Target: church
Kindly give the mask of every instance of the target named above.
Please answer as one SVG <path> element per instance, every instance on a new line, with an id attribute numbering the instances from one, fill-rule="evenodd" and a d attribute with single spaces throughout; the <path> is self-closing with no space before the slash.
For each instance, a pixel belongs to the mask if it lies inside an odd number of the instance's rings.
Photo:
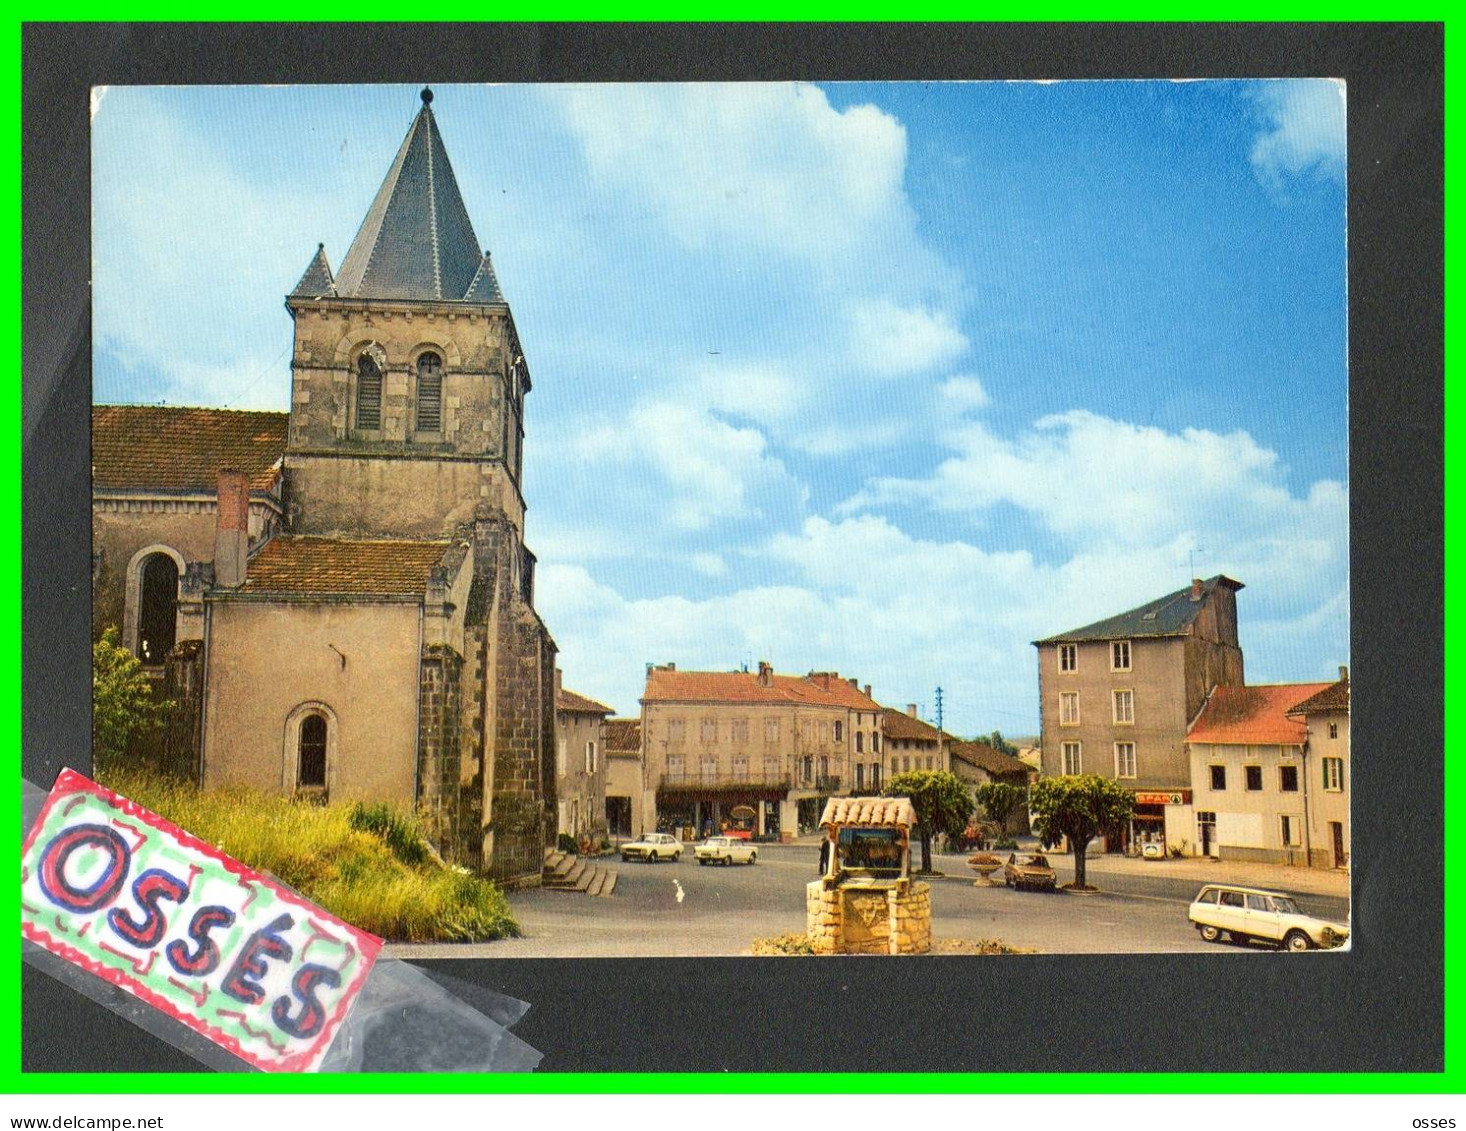
<path id="1" fill-rule="evenodd" d="M 491 261 L 475 234 L 425 88 L 421 107 L 337 272 L 320 245 L 285 302 L 294 324 L 289 413 L 117 405 L 93 408 L 93 634 L 113 626 L 176 705 L 166 726 L 163 757 L 207 788 L 237 783 L 268 792 L 340 800 L 388 801 L 419 812 L 444 858 L 510 883 L 537 877 L 555 832 L 555 643 L 534 609 L 535 558 L 526 547 L 521 455 L 530 370 Z"/>

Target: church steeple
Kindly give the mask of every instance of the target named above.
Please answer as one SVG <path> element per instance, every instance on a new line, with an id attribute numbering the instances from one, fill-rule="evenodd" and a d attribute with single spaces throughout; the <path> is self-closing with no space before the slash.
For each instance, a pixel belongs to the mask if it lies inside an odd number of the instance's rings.
<path id="1" fill-rule="evenodd" d="M 496 283 L 490 288 L 484 286 L 493 273 L 476 237 L 431 108 L 432 91 L 424 88 L 421 106 L 334 280 L 335 294 L 341 297 L 433 301 L 503 302 Z"/>

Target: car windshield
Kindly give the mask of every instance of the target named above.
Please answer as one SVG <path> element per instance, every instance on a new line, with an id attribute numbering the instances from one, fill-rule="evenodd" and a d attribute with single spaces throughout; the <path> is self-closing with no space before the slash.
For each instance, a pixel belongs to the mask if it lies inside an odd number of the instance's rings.
<path id="1" fill-rule="evenodd" d="M 1289 914 L 1299 914 L 1297 905 L 1291 898 L 1274 896 L 1273 901 L 1276 911 L 1280 913 Z"/>
<path id="2" fill-rule="evenodd" d="M 1027 858 L 1024 862 L 1026 866 L 1042 868 L 1048 868 L 1049 864 L 1045 857 L 1041 855 L 1035 855 Z"/>

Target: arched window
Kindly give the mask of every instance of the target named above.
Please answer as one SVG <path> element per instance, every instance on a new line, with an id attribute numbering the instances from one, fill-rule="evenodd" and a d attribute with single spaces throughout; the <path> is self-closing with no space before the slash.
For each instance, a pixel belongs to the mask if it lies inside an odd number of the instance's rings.
<path id="1" fill-rule="evenodd" d="M 442 385 L 442 361 L 436 353 L 428 352 L 420 356 L 417 363 L 417 431 L 441 431 Z"/>
<path id="2" fill-rule="evenodd" d="M 175 643 L 179 570 L 175 562 L 167 553 L 154 553 L 144 561 L 141 572 L 140 601 L 138 624 L 138 656 L 142 663 L 152 665 L 161 664 Z"/>
<path id="3" fill-rule="evenodd" d="M 357 369 L 356 410 L 356 428 L 364 430 L 381 430 L 382 374 L 374 358 L 369 353 L 364 353 L 358 358 Z"/>
<path id="4" fill-rule="evenodd" d="M 298 786 L 303 787 L 326 787 L 327 720 L 320 714 L 310 714 L 301 721 L 298 743 Z"/>

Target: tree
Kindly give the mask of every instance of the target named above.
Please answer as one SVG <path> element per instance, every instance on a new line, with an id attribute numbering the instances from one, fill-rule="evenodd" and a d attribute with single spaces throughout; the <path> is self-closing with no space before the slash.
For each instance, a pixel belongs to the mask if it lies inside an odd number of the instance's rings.
<path id="1" fill-rule="evenodd" d="M 1127 821 L 1134 812 L 1134 793 L 1109 779 L 1091 774 L 1043 777 L 1032 783 L 1030 800 L 1034 832 L 1041 838 L 1045 847 L 1052 847 L 1067 837 L 1074 856 L 1075 877 L 1074 887 L 1086 890 L 1085 852 L 1089 843 L 1098 835 Z"/>
<path id="2" fill-rule="evenodd" d="M 104 775 L 119 764 L 134 736 L 160 729 L 171 702 L 156 700 L 151 684 L 138 659 L 119 643 L 119 633 L 117 627 L 108 627 L 93 647 L 93 738 L 94 772 Z"/>
<path id="3" fill-rule="evenodd" d="M 994 730 L 987 739 L 987 744 L 997 751 L 1016 757 L 1019 751 L 1015 745 L 1005 739 L 999 730 Z"/>
<path id="4" fill-rule="evenodd" d="M 917 828 L 921 841 L 921 872 L 931 872 L 931 838 L 935 833 L 958 834 L 965 829 L 974 811 L 974 802 L 965 784 L 955 775 L 946 771 L 908 771 L 888 779 L 884 793 L 887 797 L 908 797 L 917 815 Z"/>
<path id="5" fill-rule="evenodd" d="M 983 809 L 989 820 L 1001 827 L 1002 831 L 1006 834 L 1008 830 L 1008 820 L 1012 813 L 1025 800 L 1025 791 L 1012 783 L 991 781 L 980 784 L 975 791 L 976 801 Z"/>

